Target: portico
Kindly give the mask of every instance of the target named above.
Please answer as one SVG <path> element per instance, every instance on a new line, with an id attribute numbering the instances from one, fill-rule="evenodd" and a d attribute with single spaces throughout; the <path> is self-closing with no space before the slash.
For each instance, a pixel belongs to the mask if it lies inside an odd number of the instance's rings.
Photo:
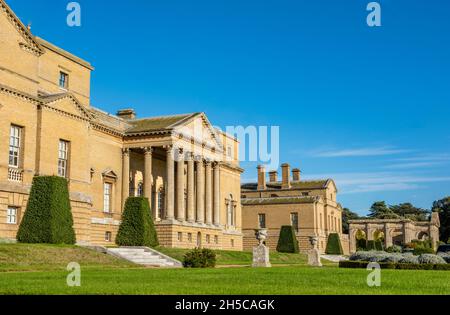
<path id="1" fill-rule="evenodd" d="M 193 124 L 185 121 L 179 129 L 157 134 L 148 131 L 136 133 L 128 132 L 122 153 L 122 169 L 125 178 L 122 182 L 122 206 L 129 196 L 142 196 L 149 199 L 155 224 L 161 243 L 165 246 L 188 247 L 195 247 L 199 244 L 206 247 L 219 248 L 240 247 L 242 236 L 236 221 L 230 218 L 227 209 L 230 203 L 239 204 L 238 200 L 230 200 L 230 196 L 240 196 L 234 191 L 230 190 L 228 180 L 224 179 L 229 171 L 240 174 L 241 170 L 238 166 L 226 161 L 223 138 L 216 130 L 211 128 L 203 116 L 199 114 Z M 198 136 L 199 124 L 202 135 Z"/>

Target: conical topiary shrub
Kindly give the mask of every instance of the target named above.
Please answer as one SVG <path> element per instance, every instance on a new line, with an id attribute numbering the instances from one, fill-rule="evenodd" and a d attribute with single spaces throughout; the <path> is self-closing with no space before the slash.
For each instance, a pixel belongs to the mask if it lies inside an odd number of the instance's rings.
<path id="1" fill-rule="evenodd" d="M 157 235 L 152 218 L 150 214 L 150 206 L 147 198 L 141 197 L 129 197 L 126 202 L 124 211 L 122 215 L 122 222 L 119 228 L 118 234 L 116 238 L 116 244 L 120 246 L 140 246 L 155 247 L 159 245 Z"/>
<path id="2" fill-rule="evenodd" d="M 53 176 L 43 176 L 34 178 L 25 214 L 21 222 L 17 235 L 17 240 L 22 243 L 36 243 L 59 244 L 74 244 L 76 241 L 75 233 L 73 227 L 73 219 L 72 215 L 67 182 L 65 178 Z"/>
<path id="3" fill-rule="evenodd" d="M 333 233 L 329 235 L 326 250 L 326 254 L 333 255 L 343 255 L 343 249 L 341 244 L 339 235 L 337 233 Z"/>
<path id="4" fill-rule="evenodd" d="M 299 253 L 299 247 L 298 242 L 294 228 L 291 226 L 282 226 L 280 231 L 279 242 L 278 240 L 277 250 L 278 252 L 287 253 Z"/>

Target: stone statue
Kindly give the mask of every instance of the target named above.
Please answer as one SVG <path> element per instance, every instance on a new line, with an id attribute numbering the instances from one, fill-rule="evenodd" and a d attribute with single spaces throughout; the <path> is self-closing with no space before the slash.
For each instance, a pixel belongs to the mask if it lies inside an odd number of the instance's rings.
<path id="1" fill-rule="evenodd" d="M 310 266 L 321 267 L 322 267 L 321 259 L 320 257 L 320 253 L 317 247 L 318 243 L 318 237 L 314 236 L 313 236 L 309 238 L 312 249 L 309 250 L 307 254 L 308 254 L 308 263 Z"/>
<path id="2" fill-rule="evenodd" d="M 255 230 L 255 235 L 258 241 L 259 241 L 259 245 L 253 248 L 253 262 L 252 267 L 271 267 L 269 253 L 269 248 L 263 244 L 265 243 L 265 242 L 268 237 L 268 233 L 267 229 L 262 229 L 258 230 Z"/>

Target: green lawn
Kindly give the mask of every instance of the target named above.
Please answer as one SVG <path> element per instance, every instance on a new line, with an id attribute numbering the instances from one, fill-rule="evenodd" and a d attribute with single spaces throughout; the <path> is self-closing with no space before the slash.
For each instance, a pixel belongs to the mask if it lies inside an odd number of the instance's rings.
<path id="1" fill-rule="evenodd" d="M 245 252 L 227 251 L 215 251 L 217 256 L 217 266 L 232 265 L 252 265 L 252 252 L 244 251 Z M 273 265 L 306 265 L 307 261 L 307 256 L 304 254 L 294 254 L 280 253 L 273 251 L 270 254 L 270 260 Z M 157 250 L 163 253 L 180 261 L 182 261 L 185 253 L 190 250 L 183 249 L 159 247 Z"/>
<path id="2" fill-rule="evenodd" d="M 78 262 L 87 268 L 97 268 L 101 267 L 110 268 L 129 268 L 135 265 L 122 260 L 87 249 L 73 246 L 40 245 L 18 244 L 0 244 L 0 272 L 5 271 L 34 271 L 47 270 L 51 271 L 60 270 L 66 270 L 67 264 L 71 262 Z"/>
<path id="3" fill-rule="evenodd" d="M 0 246 L 0 294 L 171 294 L 178 295 L 191 294 L 195 295 L 214 294 L 264 294 L 268 295 L 293 294 L 450 294 L 450 271 L 382 270 L 381 288 L 371 288 L 367 286 L 366 279 L 369 272 L 363 269 L 339 269 L 333 263 L 321 268 L 306 267 L 304 255 L 299 255 L 272 253 L 273 268 L 256 269 L 245 266 L 251 264 L 251 252 L 218 252 L 218 261 L 220 265 L 240 265 L 234 268 L 198 269 L 160 269 L 139 267 L 119 259 L 74 246 L 22 245 L 4 245 Z M 66 278 L 69 272 L 65 270 L 68 263 L 73 261 L 81 264 L 81 287 L 71 288 L 66 285 Z M 184 250 L 160 249 L 166 253 L 177 258 L 183 257 Z"/>
<path id="4" fill-rule="evenodd" d="M 192 295 L 227 294 L 264 294 L 268 295 L 291 294 L 312 294 L 316 295 L 335 294 L 450 294 L 450 273 L 445 271 L 426 271 L 382 270 L 382 285 L 378 288 L 371 288 L 366 285 L 367 270 L 361 269 L 339 269 L 335 267 L 314 268 L 306 267 L 276 267 L 265 269 L 258 269 L 243 267 L 239 268 L 225 268 L 201 270 L 197 269 L 124 269 L 82 270 L 81 277 L 81 287 L 71 288 L 66 286 L 66 280 L 67 272 L 22 272 L 0 273 L 0 294 L 157 294 Z"/>

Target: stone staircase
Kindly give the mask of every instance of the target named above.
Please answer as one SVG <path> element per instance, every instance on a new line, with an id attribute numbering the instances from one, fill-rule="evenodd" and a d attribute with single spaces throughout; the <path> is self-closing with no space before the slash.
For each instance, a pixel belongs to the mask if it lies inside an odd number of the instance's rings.
<path id="1" fill-rule="evenodd" d="M 146 247 L 120 247 L 118 248 L 108 248 L 106 251 L 107 254 L 133 262 L 133 263 L 150 267 L 175 268 L 182 268 L 182 263 L 153 249 Z"/>

